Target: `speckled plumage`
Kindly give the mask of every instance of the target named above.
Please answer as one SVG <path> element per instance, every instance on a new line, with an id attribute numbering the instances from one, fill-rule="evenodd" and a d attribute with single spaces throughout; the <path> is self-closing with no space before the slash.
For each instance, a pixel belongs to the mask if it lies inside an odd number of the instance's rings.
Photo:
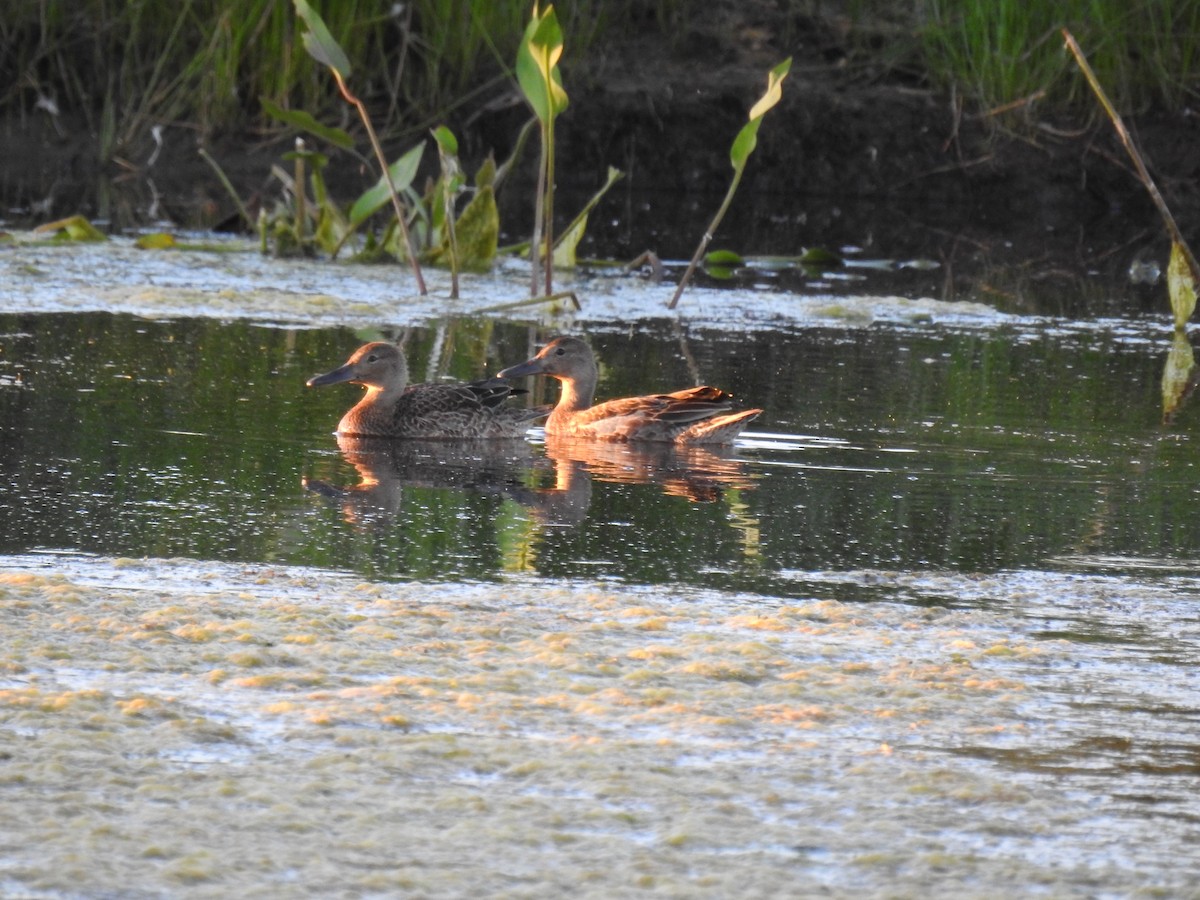
<path id="1" fill-rule="evenodd" d="M 663 441 L 689 445 L 728 443 L 763 410 L 754 409 L 732 412 L 732 396 L 716 387 L 700 386 L 670 393 L 615 399 L 592 406 L 598 375 L 593 352 L 582 340 L 572 337 L 561 337 L 552 341 L 529 361 L 500 371 L 498 378 L 513 378 L 526 375 L 543 374 L 558 379 L 563 387 L 560 398 L 545 425 L 548 436 L 582 437 L 613 441 Z"/>
<path id="2" fill-rule="evenodd" d="M 547 415 L 548 410 L 507 407 L 501 405 L 515 391 L 509 383 L 499 378 L 461 384 L 408 384 L 407 362 L 402 351 L 393 344 L 374 342 L 360 347 L 343 366 L 326 374 L 313 377 L 306 384 L 311 387 L 350 382 L 364 386 L 367 394 L 340 419 L 338 434 L 377 437 L 434 439 L 447 438 L 514 438 L 523 436 L 533 422 Z"/>

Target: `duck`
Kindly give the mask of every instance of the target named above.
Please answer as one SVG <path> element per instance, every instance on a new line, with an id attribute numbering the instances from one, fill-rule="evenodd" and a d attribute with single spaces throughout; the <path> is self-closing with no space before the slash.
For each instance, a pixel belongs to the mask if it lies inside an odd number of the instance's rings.
<path id="1" fill-rule="evenodd" d="M 610 441 L 650 441 L 669 442 L 679 445 L 713 445 L 731 443 L 748 423 L 762 413 L 762 408 L 732 412 L 734 397 L 719 388 L 698 386 L 669 393 L 615 399 L 592 405 L 598 378 L 598 370 L 592 350 L 581 338 L 563 335 L 551 341 L 535 356 L 523 363 L 503 369 L 496 377 L 506 380 L 531 375 L 545 375 L 556 379 L 562 384 L 559 400 L 545 423 L 547 437 L 587 438 Z"/>
<path id="2" fill-rule="evenodd" d="M 435 439 L 522 438 L 532 424 L 549 413 L 549 407 L 531 408 L 501 406 L 509 396 L 526 392 L 499 378 L 463 383 L 432 383 L 408 384 L 407 358 L 398 346 L 384 342 L 371 342 L 358 348 L 340 368 L 308 379 L 307 387 L 316 387 L 351 382 L 366 388 L 365 396 L 341 418 L 337 434 L 365 437 Z"/>

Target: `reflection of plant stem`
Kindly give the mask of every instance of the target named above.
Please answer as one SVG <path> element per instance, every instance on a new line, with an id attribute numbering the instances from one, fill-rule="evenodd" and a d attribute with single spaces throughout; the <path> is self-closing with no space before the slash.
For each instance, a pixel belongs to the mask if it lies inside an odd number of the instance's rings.
<path id="1" fill-rule="evenodd" d="M 1113 125 L 1124 147 L 1134 163 L 1139 177 L 1149 193 L 1165 224 L 1172 241 L 1181 247 L 1194 278 L 1200 280 L 1200 268 L 1190 248 L 1185 241 L 1175 220 L 1151 177 L 1143 160 L 1120 116 L 1107 96 L 1070 31 L 1064 27 L 1062 31 L 1067 47 L 1071 52 Z"/>
<path id="2" fill-rule="evenodd" d="M 428 293 L 419 263 L 416 257 L 410 237 L 405 213 L 396 190 L 385 156 L 364 104 L 350 92 L 343 79 L 341 73 L 334 67 L 330 68 L 344 99 L 356 108 L 366 128 L 371 144 L 384 175 L 401 231 L 402 238 L 411 268 L 415 277 L 420 295 L 424 297 Z"/>
<path id="3" fill-rule="evenodd" d="M 674 310 L 696 267 L 706 251 L 720 222 L 723 218 L 731 203 L 742 176 L 743 168 L 735 169 L 735 176 L 719 209 L 706 230 L 667 308 Z"/>

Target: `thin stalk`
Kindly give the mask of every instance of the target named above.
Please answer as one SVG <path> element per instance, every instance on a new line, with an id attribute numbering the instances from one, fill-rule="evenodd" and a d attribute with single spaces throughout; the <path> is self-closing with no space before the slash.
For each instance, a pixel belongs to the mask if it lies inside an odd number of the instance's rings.
<path id="1" fill-rule="evenodd" d="M 447 156 L 439 141 L 438 150 L 443 176 L 442 192 L 444 221 L 446 225 L 450 259 L 451 279 L 450 299 L 455 300 L 459 299 L 459 258 L 454 211 L 454 193 L 452 186 L 455 179 Z"/>
<path id="2" fill-rule="evenodd" d="M 388 185 L 393 206 L 398 219 L 402 237 L 410 266 L 417 282 L 419 294 L 424 297 L 428 293 L 419 263 L 416 257 L 411 241 L 405 212 L 402 206 L 380 143 L 364 104 L 350 92 L 337 68 L 330 68 L 332 73 L 345 100 L 355 106 L 366 128 L 370 142 L 383 172 L 384 179 Z"/>
<path id="3" fill-rule="evenodd" d="M 1139 177 L 1149 193 L 1165 224 L 1173 243 L 1179 245 L 1195 278 L 1200 280 L 1200 268 L 1166 203 L 1149 173 L 1143 159 L 1123 121 L 1103 89 L 1070 31 L 1064 27 L 1062 31 L 1068 50 L 1070 50 L 1113 125 L 1124 147 L 1134 163 Z"/>
<path id="4" fill-rule="evenodd" d="M 738 169 L 721 205 L 705 232 L 690 262 L 688 267 L 680 281 L 672 298 L 668 305 L 668 309 L 674 309 L 692 276 L 694 271 L 707 249 L 719 224 L 728 210 L 741 179 L 744 169 Z"/>
<path id="5" fill-rule="evenodd" d="M 545 212 L 544 216 L 545 244 L 544 262 L 545 270 L 545 286 L 544 295 L 551 295 L 553 291 L 552 283 L 553 275 L 553 214 L 554 206 L 553 201 L 555 176 L 554 153 L 554 117 L 552 116 L 547 123 L 547 141 L 545 197 Z"/>
<path id="6" fill-rule="evenodd" d="M 201 157 L 214 171 L 217 177 L 237 207 L 240 215 L 247 228 L 252 225 L 247 209 L 228 178 L 217 162 L 202 146 L 197 152 Z"/>
<path id="7" fill-rule="evenodd" d="M 305 161 L 303 155 L 305 145 L 302 139 L 296 138 L 296 144 L 297 156 L 295 160 L 294 190 L 296 215 L 295 228 L 295 239 L 299 248 L 303 249 L 305 240 L 306 194 L 305 181 Z"/>
<path id="8" fill-rule="evenodd" d="M 539 293 L 539 263 L 545 214 L 545 192 L 546 194 L 548 141 L 547 134 L 548 128 L 546 123 L 542 123 L 542 146 L 538 169 L 538 178 L 536 190 L 535 219 L 532 238 L 530 244 L 531 274 L 531 297 L 537 297 Z"/>

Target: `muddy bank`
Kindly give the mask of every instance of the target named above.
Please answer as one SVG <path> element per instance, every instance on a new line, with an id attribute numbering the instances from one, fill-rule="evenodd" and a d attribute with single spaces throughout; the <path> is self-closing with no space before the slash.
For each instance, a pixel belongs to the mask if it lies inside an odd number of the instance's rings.
<path id="1" fill-rule="evenodd" d="M 847 35 L 823 20 L 782 31 L 761 9 L 721 11 L 686 33 L 666 38 L 655 27 L 565 68 L 572 105 L 558 123 L 560 187 L 585 193 L 602 183 L 609 165 L 622 169 L 627 177 L 605 203 L 612 227 L 593 226 L 601 254 L 652 248 L 671 255 L 691 246 L 729 180 L 728 147 L 763 86 L 767 69 L 788 54 L 796 59 L 779 107 L 768 116 L 727 231 L 752 234 L 757 244 L 772 242 L 772 231 L 792 230 L 804 244 L 859 242 L 880 207 L 893 220 L 910 216 L 923 225 L 988 246 L 1001 245 L 1016 230 L 1050 233 L 1064 248 L 1086 242 L 1110 246 L 1161 239 L 1161 224 L 1106 120 L 1027 108 L 1021 122 L 982 114 L 927 86 L 916 72 L 886 65 L 886 46 L 871 60 L 852 52 Z M 9 222 L 24 224 L 79 212 L 126 227 L 164 219 L 185 228 L 235 226 L 234 206 L 196 150 L 203 145 L 216 157 L 252 210 L 281 193 L 269 171 L 293 145 L 291 133 L 198 136 L 185 122 L 165 126 L 161 148 L 147 135 L 105 163 L 98 158 L 99 136 L 89 133 L 82 117 L 66 111 L 54 122 L 41 112 L 11 116 L 1 126 L 7 152 L 0 174 L 0 198 Z M 1200 161 L 1194 153 L 1200 127 L 1190 109 L 1150 111 L 1129 119 L 1186 234 L 1195 233 Z M 502 85 L 450 116 L 470 171 L 490 152 L 506 157 L 528 113 L 510 86 Z M 328 175 L 335 192 L 349 199 L 375 179 L 356 159 L 334 150 Z M 536 160 L 531 146 L 514 183 L 506 223 L 514 240 L 526 235 L 524 191 Z M 420 130 L 393 142 L 395 155 L 425 133 Z M 687 232 L 686 240 L 670 237 L 671 226 Z M 743 252 L 775 251 L 773 247 L 747 246 Z"/>

